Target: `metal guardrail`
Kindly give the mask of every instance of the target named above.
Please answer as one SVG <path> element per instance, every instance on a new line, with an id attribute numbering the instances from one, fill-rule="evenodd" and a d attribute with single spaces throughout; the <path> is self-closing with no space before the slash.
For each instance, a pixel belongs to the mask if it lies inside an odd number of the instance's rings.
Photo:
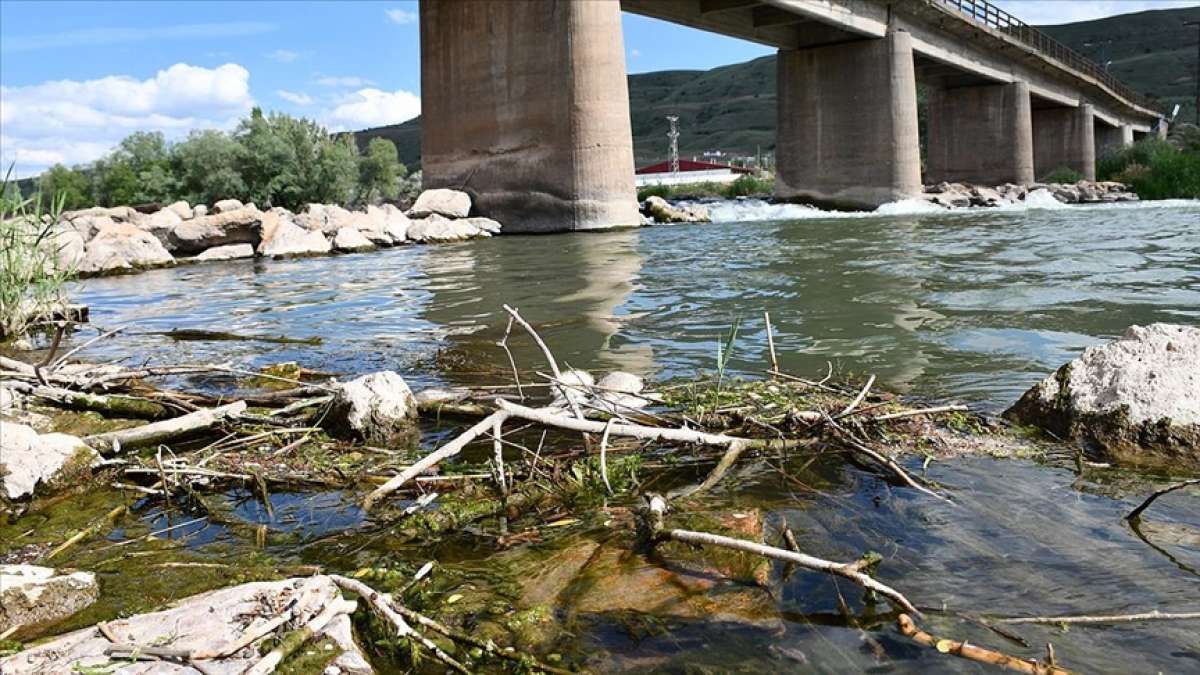
<path id="1" fill-rule="evenodd" d="M 1035 52 L 1053 59 L 1069 69 L 1091 76 L 1122 97 L 1138 105 L 1154 110 L 1156 105 L 1147 97 L 1133 90 L 1096 63 L 1040 31 L 984 0 L 926 0 L 932 3 L 947 6 L 978 23 L 1007 35 L 1026 45 Z"/>

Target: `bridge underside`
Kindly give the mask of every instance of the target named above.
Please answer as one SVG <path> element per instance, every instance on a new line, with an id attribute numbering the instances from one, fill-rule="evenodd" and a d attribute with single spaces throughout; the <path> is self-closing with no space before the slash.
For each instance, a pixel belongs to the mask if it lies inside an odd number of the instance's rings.
<path id="1" fill-rule="evenodd" d="M 1094 178 L 1096 154 L 1131 142 L 1135 135 L 1149 132 L 1156 114 L 1121 96 L 1111 85 L 1024 47 L 1008 35 L 967 20 L 934 1 L 886 2 L 874 0 L 623 0 L 619 2 L 421 0 L 423 167 L 426 187 L 458 187 L 472 193 L 478 212 L 502 220 L 509 231 L 585 230 L 637 224 L 629 112 L 620 13 L 624 10 L 778 47 L 777 197 L 840 207 L 867 208 L 920 193 L 922 181 L 916 107 L 917 83 L 929 90 L 926 182 L 1029 183 L 1063 167 Z"/>

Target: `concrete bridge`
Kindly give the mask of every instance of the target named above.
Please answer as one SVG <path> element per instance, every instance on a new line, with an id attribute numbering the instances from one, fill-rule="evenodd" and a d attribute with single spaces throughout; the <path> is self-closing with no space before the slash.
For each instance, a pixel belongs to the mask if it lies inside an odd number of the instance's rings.
<path id="1" fill-rule="evenodd" d="M 422 163 L 426 187 L 454 187 L 470 191 L 480 212 L 504 222 L 507 231 L 545 232 L 620 227 L 638 223 L 630 118 L 620 14 L 623 10 L 777 47 L 778 51 L 777 197 L 841 208 L 869 208 L 922 192 L 917 111 L 917 82 L 929 87 L 927 154 L 924 182 L 1027 183 L 1064 166 L 1094 180 L 1096 155 L 1154 130 L 1160 114 L 1100 67 L 983 0 L 421 0 L 420 9 L 423 115 Z"/>

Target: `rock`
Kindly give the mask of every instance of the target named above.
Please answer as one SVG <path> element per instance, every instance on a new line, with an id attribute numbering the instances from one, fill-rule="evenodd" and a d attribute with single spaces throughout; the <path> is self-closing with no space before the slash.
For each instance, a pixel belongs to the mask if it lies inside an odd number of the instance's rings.
<path id="1" fill-rule="evenodd" d="M 682 206 L 684 207 L 673 206 L 661 197 L 651 196 L 646 199 L 644 208 L 645 212 L 657 222 L 662 223 L 679 223 L 710 222 L 711 218 L 707 207 L 700 205 Z"/>
<path id="2" fill-rule="evenodd" d="M 255 256 L 254 248 L 251 244 L 246 243 L 242 244 L 234 244 L 209 248 L 193 258 L 196 261 L 215 261 L 248 258 Z"/>
<path id="3" fill-rule="evenodd" d="M 17 413 L 23 408 L 24 396 L 19 392 L 11 388 L 0 385 L 0 415 L 9 415 Z"/>
<path id="4" fill-rule="evenodd" d="M 55 263 L 58 269 L 66 271 L 77 269 L 84 259 L 86 252 L 86 245 L 84 237 L 79 231 L 68 225 L 60 223 L 53 228 L 48 239 L 54 250 Z"/>
<path id="5" fill-rule="evenodd" d="M 970 205 L 980 207 L 994 207 L 999 205 L 1005 201 L 998 190 L 982 186 L 975 186 L 970 191 Z"/>
<path id="6" fill-rule="evenodd" d="M 207 206 L 203 204 L 198 204 L 193 207 L 193 217 L 202 217 L 208 214 L 209 210 Z"/>
<path id="7" fill-rule="evenodd" d="M 489 218 L 479 217 L 472 217 L 461 220 L 461 222 L 473 225 L 483 231 L 493 235 L 499 235 L 503 226 L 498 222 Z"/>
<path id="8" fill-rule="evenodd" d="M 1122 338 L 1086 349 L 1083 354 L 1026 392 L 1004 415 L 1019 422 L 1039 426 L 1061 437 L 1076 440 L 1101 459 L 1156 464 L 1187 462 L 1200 467 L 1200 328 L 1158 323 L 1147 326 L 1131 326 Z"/>
<path id="9" fill-rule="evenodd" d="M 590 389 L 595 383 L 593 376 L 585 370 L 573 369 L 560 372 L 559 381 L 563 386 L 554 388 L 554 396 L 551 402 L 551 406 L 565 408 L 569 406 L 571 401 L 581 404 L 587 401 L 590 397 Z"/>
<path id="10" fill-rule="evenodd" d="M 417 402 L 407 384 L 399 374 L 391 371 L 382 371 L 363 376 L 351 381 L 337 385 L 332 403 L 323 424 L 331 434 L 344 438 L 374 442 L 387 442 L 412 432 L 417 414 Z"/>
<path id="11" fill-rule="evenodd" d="M 153 234 L 169 251 L 175 250 L 170 238 L 170 234 L 184 219 L 174 210 L 170 208 L 164 208 L 142 219 L 138 224 L 140 228 Z"/>
<path id="12" fill-rule="evenodd" d="M 236 199 L 226 199 L 215 202 L 213 206 L 213 212 L 217 214 L 243 209 L 245 204 Z"/>
<path id="13" fill-rule="evenodd" d="M 29 426 L 0 420 L 0 477 L 0 495 L 10 500 L 22 499 L 31 496 L 39 485 L 52 483 L 65 470 L 89 466 L 98 459 L 98 455 L 79 438 L 67 434 L 55 433 L 40 434 Z"/>
<path id="14" fill-rule="evenodd" d="M 271 227 L 269 231 L 264 233 L 264 237 L 257 250 L 260 255 L 275 257 L 284 257 L 310 255 L 328 253 L 332 247 L 321 230 L 306 230 L 298 226 L 289 220 L 279 219 L 278 223 Z"/>
<path id="15" fill-rule="evenodd" d="M 410 226 L 411 222 L 404 212 L 393 205 L 389 204 L 385 204 L 382 208 L 385 214 L 385 221 L 384 232 L 393 239 L 393 244 L 399 244 L 403 242 L 407 239 L 407 232 Z"/>
<path id="16" fill-rule="evenodd" d="M 471 208 L 471 199 L 467 193 L 457 190 L 443 188 L 424 190 L 406 214 L 411 218 L 424 218 L 435 214 L 451 218 L 464 218 L 468 216 Z"/>
<path id="17" fill-rule="evenodd" d="M 99 595 L 99 588 L 93 573 L 79 571 L 68 574 L 59 574 L 54 569 L 29 565 L 0 565 L 0 633 L 14 626 L 30 626 L 50 624 L 70 616 L 95 602 Z"/>
<path id="18" fill-rule="evenodd" d="M 217 590 L 183 599 L 170 609 L 108 621 L 108 627 L 120 641 L 193 651 L 218 651 L 241 637 L 252 623 L 261 623 L 277 616 L 283 607 L 291 610 L 293 618 L 284 629 L 271 634 L 274 638 L 285 634 L 288 628 L 305 624 L 322 611 L 326 605 L 342 597 L 340 591 L 328 576 L 319 575 L 271 582 L 255 582 Z M 7 675 L 88 672 L 101 668 L 114 675 L 197 675 L 200 671 L 190 665 L 165 660 L 148 662 L 112 661 L 103 653 L 109 642 L 94 626 L 59 636 L 0 661 L 0 671 Z M 344 664 L 355 675 L 371 672 L 363 667 L 367 660 L 349 635 L 348 624 L 333 620 L 313 638 L 329 638 L 352 657 L 334 661 L 340 667 Z M 225 658 L 203 661 L 203 672 L 209 675 L 238 675 L 262 658 L 260 648 L 268 637 L 259 640 Z"/>
<path id="19" fill-rule="evenodd" d="M 213 247 L 241 243 L 258 244 L 262 236 L 262 225 L 264 214 L 250 206 L 237 209 L 222 211 L 212 215 L 198 217 L 178 223 L 169 233 L 167 247 L 174 252 L 185 255 L 194 255 Z"/>
<path id="20" fill-rule="evenodd" d="M 344 252 L 354 252 L 374 249 L 375 245 L 361 232 L 357 229 L 352 227 L 341 227 L 334 236 L 332 244 L 334 249 Z"/>
<path id="21" fill-rule="evenodd" d="M 102 228 L 87 244 L 85 253 L 77 268 L 80 274 L 93 274 L 121 269 L 138 268 L 169 264 L 175 260 L 158 239 L 151 234 L 129 223 L 116 223 Z"/>
<path id="22" fill-rule="evenodd" d="M 491 235 L 465 220 L 450 220 L 439 215 L 435 214 L 418 220 L 411 221 L 406 234 L 409 240 L 422 243 L 441 243 L 461 241 L 477 238 L 490 236 Z"/>
<path id="23" fill-rule="evenodd" d="M 343 227 L 354 227 L 356 220 L 353 213 L 339 206 L 314 203 L 307 205 L 305 212 L 297 215 L 294 221 L 299 226 L 311 231 L 319 231 L 331 236 Z"/>
<path id="24" fill-rule="evenodd" d="M 596 385 L 599 389 L 612 392 L 630 394 L 638 394 L 642 392 L 644 388 L 644 382 L 642 378 L 633 374 L 621 371 L 614 371 L 602 377 Z"/>
<path id="25" fill-rule="evenodd" d="M 70 219 L 62 218 L 67 222 L 80 234 L 86 242 L 95 236 L 101 228 L 112 225 L 116 222 L 110 217 L 106 215 L 82 215 Z"/>
<path id="26" fill-rule="evenodd" d="M 165 208 L 174 212 L 179 216 L 181 220 L 189 220 L 197 215 L 187 201 L 181 200 L 173 203 Z"/>

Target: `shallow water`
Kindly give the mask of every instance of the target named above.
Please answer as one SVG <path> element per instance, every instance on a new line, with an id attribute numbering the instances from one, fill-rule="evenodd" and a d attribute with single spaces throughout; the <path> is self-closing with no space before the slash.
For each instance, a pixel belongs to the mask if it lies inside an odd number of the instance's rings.
<path id="1" fill-rule="evenodd" d="M 514 236 L 447 246 L 399 248 L 376 253 L 276 262 L 245 261 L 176 268 L 79 283 L 74 292 L 104 329 L 127 324 L 125 337 L 92 347 L 83 356 L 168 362 L 229 361 L 248 368 L 291 359 L 311 368 L 353 374 L 391 367 L 420 383 L 504 381 L 508 360 L 494 343 L 503 336 L 502 302 L 515 306 L 538 327 L 561 361 L 602 371 L 619 367 L 664 379 L 713 369 L 718 338 L 738 316 L 742 320 L 731 368 L 749 376 L 767 367 L 763 310 L 771 311 L 782 368 L 800 374 L 875 373 L 883 386 L 936 400 L 965 400 L 994 413 L 1078 351 L 1140 322 L 1200 323 L 1200 203 L 926 213 L 898 204 L 882 214 L 847 216 L 745 202 L 716 208 L 717 224 L 545 237 Z M 753 463 L 708 499 L 713 510 L 761 508 L 769 531 L 787 521 L 808 553 L 848 561 L 871 549 L 885 556 L 878 575 L 923 605 L 991 615 L 1200 611 L 1200 502 L 1182 491 L 1159 500 L 1137 530 L 1121 518 L 1150 490 L 1142 478 L 1120 470 L 1095 470 L 1080 479 L 1064 467 L 1027 461 L 967 458 L 932 463 L 927 474 L 956 498 L 951 506 L 887 484 L 839 460 L 788 464 L 791 481 Z M 774 615 L 766 622 L 576 612 L 565 604 L 554 615 L 570 632 L 553 649 L 597 669 L 678 672 L 768 671 L 983 672 L 985 667 L 915 646 L 892 629 L 893 615 L 863 615 L 857 587 L 839 586 L 855 618 L 840 614 L 836 588 L 827 577 L 773 567 L 771 592 L 752 590 Z M 341 570 L 396 561 L 455 560 L 469 588 L 491 588 L 496 562 L 486 538 L 452 537 L 433 547 L 392 546 L 384 533 L 361 534 L 369 525 L 346 492 L 272 494 L 274 516 L 248 494 L 235 489 L 222 497 L 246 529 L 207 524 L 175 533 L 199 556 L 247 556 L 246 528 L 268 525 L 266 549 L 252 554 L 291 564 L 316 562 Z M 1016 626 L 1028 648 L 981 628 L 930 613 L 926 630 L 1026 657 L 1040 657 L 1052 641 L 1062 665 L 1083 672 L 1188 672 L 1200 669 L 1198 623 L 1148 623 L 1093 627 Z M 227 341 L 176 341 L 160 334 L 173 329 L 219 330 L 248 335 L 323 338 L 320 345 Z M 184 519 L 145 505 L 132 530 L 111 533 L 113 542 Z M 529 370 L 543 365 L 525 336 L 513 336 L 515 359 Z M 592 524 L 563 538 L 611 540 L 622 534 Z M 135 588 L 140 581 L 114 573 L 102 579 L 110 588 Z M 530 548 L 537 555 L 568 545 L 552 541 Z M 638 557 L 635 568 L 664 564 Z"/>

